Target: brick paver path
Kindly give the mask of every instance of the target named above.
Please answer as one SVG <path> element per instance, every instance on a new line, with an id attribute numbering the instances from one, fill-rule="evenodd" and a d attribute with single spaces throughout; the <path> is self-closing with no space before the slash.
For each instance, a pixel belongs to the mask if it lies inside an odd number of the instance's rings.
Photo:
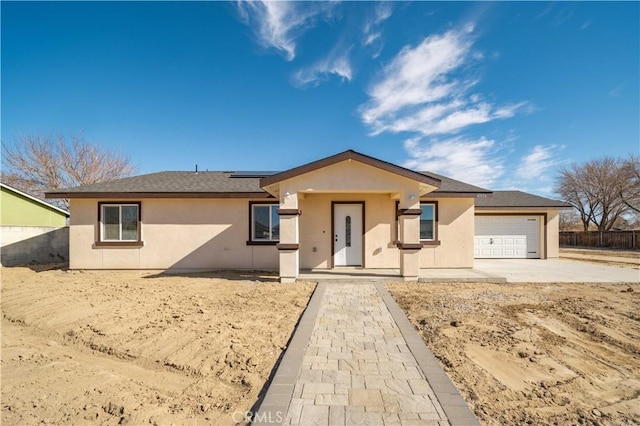
<path id="1" fill-rule="evenodd" d="M 309 343 L 302 359 L 302 365 L 283 424 L 298 425 L 378 425 L 449 424 L 444 412 L 412 353 L 374 284 L 335 284 L 327 285 Z"/>

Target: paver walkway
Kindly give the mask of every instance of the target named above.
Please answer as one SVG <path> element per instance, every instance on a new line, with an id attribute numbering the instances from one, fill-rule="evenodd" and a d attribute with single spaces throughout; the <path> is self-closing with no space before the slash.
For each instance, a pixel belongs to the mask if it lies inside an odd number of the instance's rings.
<path id="1" fill-rule="evenodd" d="M 295 356 L 284 358 L 253 424 L 318 425 L 410 425 L 477 424 L 477 421 L 413 328 L 383 287 L 370 283 L 320 283 L 305 314 L 314 318 L 303 318 L 287 352 L 293 351 Z M 441 394 L 437 395 L 425 376 L 424 369 L 434 373 L 434 379 Z M 307 335 L 295 342 L 301 327 L 307 327 Z M 296 370 L 295 380 L 285 380 Z M 407 341 L 405 334 L 415 333 Z M 308 328 L 312 319 L 314 328 Z M 404 321 L 398 322 L 399 314 Z"/>

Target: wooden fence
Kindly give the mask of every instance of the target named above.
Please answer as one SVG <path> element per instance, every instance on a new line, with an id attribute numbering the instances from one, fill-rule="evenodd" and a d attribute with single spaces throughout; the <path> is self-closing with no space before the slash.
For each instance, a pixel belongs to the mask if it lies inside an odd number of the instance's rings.
<path id="1" fill-rule="evenodd" d="M 610 231 L 606 232 L 594 231 L 582 232 L 559 232 L 559 242 L 560 246 L 578 247 L 601 247 L 627 249 L 640 249 L 640 231 Z"/>

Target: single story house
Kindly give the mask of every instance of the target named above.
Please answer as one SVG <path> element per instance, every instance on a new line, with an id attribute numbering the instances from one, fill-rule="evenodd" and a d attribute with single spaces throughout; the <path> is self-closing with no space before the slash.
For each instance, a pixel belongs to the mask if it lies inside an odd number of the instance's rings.
<path id="1" fill-rule="evenodd" d="M 348 267 L 374 268 L 398 268 L 404 280 L 417 280 L 421 268 L 472 268 L 476 257 L 552 258 L 558 256 L 559 209 L 568 207 L 564 203 L 516 191 L 495 192 L 432 173 L 414 171 L 349 150 L 282 172 L 160 172 L 46 193 L 47 198 L 70 198 L 70 269 L 156 269 L 182 271 L 225 269 L 278 270 L 282 282 L 294 282 L 301 269 L 328 269 Z"/>
<path id="2" fill-rule="evenodd" d="M 0 183 L 0 216 L 1 238 L 1 262 L 3 266 L 11 266 L 35 263 L 45 263 L 65 261 L 68 259 L 68 230 L 65 225 L 69 215 L 67 211 L 44 201 L 4 183 Z"/>

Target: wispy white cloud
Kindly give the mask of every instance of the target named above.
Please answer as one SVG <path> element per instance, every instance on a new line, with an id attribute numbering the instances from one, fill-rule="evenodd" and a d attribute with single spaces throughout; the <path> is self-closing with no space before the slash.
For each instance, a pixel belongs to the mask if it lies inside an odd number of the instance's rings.
<path id="1" fill-rule="evenodd" d="M 546 6 L 543 11 L 542 11 L 537 15 L 534 18 L 534 20 L 537 20 L 542 18 L 547 15 L 554 9 L 555 5 L 555 3 L 553 2 L 548 2 L 547 4 L 546 2 Z M 540 4 L 544 4 L 545 3 L 538 3 Z"/>
<path id="2" fill-rule="evenodd" d="M 552 25 L 555 26 L 559 26 L 569 21 L 573 16 L 573 11 L 571 10 L 566 9 L 562 9 L 553 17 L 552 21 Z"/>
<path id="3" fill-rule="evenodd" d="M 524 181 L 535 181 L 539 184 L 550 179 L 548 171 L 553 167 L 557 166 L 560 162 L 557 155 L 559 151 L 563 149 L 564 146 L 552 144 L 554 145 L 537 145 L 521 158 L 520 162 L 515 171 L 515 176 Z"/>
<path id="4" fill-rule="evenodd" d="M 393 11 L 391 2 L 380 2 L 375 4 L 374 12 L 372 17 L 368 18 L 365 22 L 363 31 L 364 35 L 364 44 L 368 45 L 380 37 L 380 32 L 375 29 L 381 23 L 391 17 Z"/>
<path id="5" fill-rule="evenodd" d="M 405 141 L 403 146 L 409 157 L 403 166 L 416 170 L 435 172 L 488 189 L 516 189 L 546 195 L 552 195 L 555 175 L 552 170 L 563 162 L 560 154 L 564 146 L 555 144 L 535 146 L 525 154 L 515 159 L 508 158 L 510 140 L 499 142 L 482 137 L 472 138 L 457 136 L 448 139 L 440 140 L 416 137 Z"/>
<path id="6" fill-rule="evenodd" d="M 624 87 L 624 83 L 612 88 L 609 92 L 609 96 L 614 97 L 619 97 L 623 94 L 622 93 Z"/>
<path id="7" fill-rule="evenodd" d="M 506 157 L 511 141 L 505 140 L 499 143 L 487 137 L 466 135 L 462 133 L 472 126 L 512 117 L 517 114 L 531 112 L 534 108 L 527 102 L 505 103 L 499 104 L 474 91 L 479 82 L 473 68 L 487 56 L 473 49 L 473 25 L 468 26 L 429 36 L 416 46 L 406 46 L 382 69 L 369 88 L 369 99 L 359 110 L 363 123 L 368 126 L 372 135 L 384 133 L 406 133 L 412 136 L 403 144 L 409 158 L 404 165 L 409 168 L 432 171 L 480 186 L 490 188 L 499 183 L 508 170 L 510 174 L 515 172 L 513 164 L 518 164 L 518 160 L 508 163 Z M 541 162 L 540 152 L 534 152 L 529 160 Z"/>
<path id="8" fill-rule="evenodd" d="M 337 48 L 325 58 L 311 66 L 296 71 L 293 75 L 293 83 L 299 87 L 318 83 L 325 80 L 331 75 L 335 75 L 346 81 L 351 81 L 353 77 L 353 71 L 349 56 L 349 50 L 341 50 Z"/>
<path id="9" fill-rule="evenodd" d="M 382 31 L 380 27 L 382 23 L 391 17 L 393 12 L 393 7 L 391 2 L 380 2 L 375 4 L 372 16 L 366 19 L 364 23 L 362 44 L 367 47 L 373 48 L 373 52 L 372 56 L 375 58 L 379 56 L 382 50 L 383 45 L 382 38 Z"/>
<path id="10" fill-rule="evenodd" d="M 483 55 L 472 50 L 473 41 L 470 35 L 474 27 L 468 26 L 461 30 L 452 30 L 440 35 L 433 35 L 426 38 L 416 47 L 405 46 L 390 63 L 385 66 L 369 90 L 369 99 L 360 109 L 362 119 L 374 136 L 383 132 L 415 132 L 425 136 L 457 133 L 468 126 L 511 117 L 527 108 L 527 104 L 523 102 L 499 106 L 484 101 L 480 95 L 469 93 L 477 82 L 474 78 L 463 76 L 464 72 L 470 65 L 483 59 Z"/>
<path id="11" fill-rule="evenodd" d="M 381 33 L 379 32 L 368 32 L 370 33 L 365 33 L 364 42 L 363 42 L 365 46 L 371 45 L 372 44 L 381 37 Z"/>
<path id="12" fill-rule="evenodd" d="M 237 1 L 236 6 L 241 18 L 248 25 L 253 27 L 259 43 L 266 47 L 272 47 L 283 53 L 287 60 L 293 60 L 296 54 L 296 38 L 309 27 L 317 16 L 330 12 L 336 2 L 300 2 L 257 0 Z"/>
<path id="13" fill-rule="evenodd" d="M 505 169 L 502 159 L 498 152 L 499 148 L 494 141 L 483 137 L 476 139 L 472 139 L 461 137 L 454 137 L 449 139 L 424 141 L 419 136 L 405 141 L 404 147 L 410 157 L 403 165 L 414 170 L 429 171 L 438 173 L 482 187 L 490 188 L 503 174 Z"/>
<path id="14" fill-rule="evenodd" d="M 519 190 L 538 194 L 543 196 L 554 197 L 555 179 L 557 175 L 555 169 L 565 161 L 561 153 L 565 147 L 564 145 L 551 144 L 547 145 L 536 145 L 519 158 L 509 170 L 506 174 L 514 178 L 500 181 L 496 189 L 500 189 Z"/>

